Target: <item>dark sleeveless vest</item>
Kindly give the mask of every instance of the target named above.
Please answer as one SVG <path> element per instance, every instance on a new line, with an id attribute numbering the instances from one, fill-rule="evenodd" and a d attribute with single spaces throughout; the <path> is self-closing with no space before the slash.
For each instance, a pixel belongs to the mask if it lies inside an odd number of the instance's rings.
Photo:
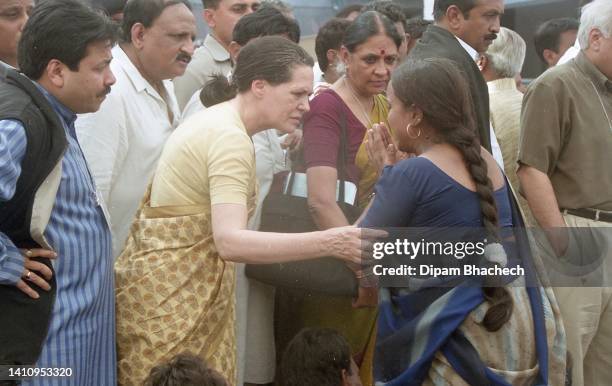
<path id="1" fill-rule="evenodd" d="M 37 248 L 41 246 L 30 235 L 30 226 L 36 193 L 50 173 L 61 160 L 68 144 L 63 126 L 58 115 L 41 91 L 28 78 L 14 70 L 0 67 L 0 120 L 12 119 L 20 121 L 24 125 L 27 144 L 25 154 L 21 164 L 21 173 L 17 181 L 15 193 L 9 201 L 0 202 L 0 231 L 9 237 L 18 248 Z M 0 364 L 34 364 L 40 355 L 47 333 L 55 298 L 56 285 L 54 268 L 48 259 L 35 259 L 51 268 L 54 276 L 50 283 L 52 291 L 45 291 L 32 284 L 29 284 L 40 294 L 40 299 L 32 299 L 15 287 L 7 285 L 0 285 Z"/>

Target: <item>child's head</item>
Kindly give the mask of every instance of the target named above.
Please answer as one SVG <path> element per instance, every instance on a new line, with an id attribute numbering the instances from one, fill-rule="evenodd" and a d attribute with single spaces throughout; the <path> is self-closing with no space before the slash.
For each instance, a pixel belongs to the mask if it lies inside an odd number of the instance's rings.
<path id="1" fill-rule="evenodd" d="M 158 365 L 151 369 L 150 373 L 144 383 L 145 386 L 228 386 L 228 384 L 222 376 L 216 371 L 207 367 L 206 363 L 199 357 L 190 353 L 182 353 L 177 355 L 169 361 Z"/>
<path id="2" fill-rule="evenodd" d="M 361 386 L 358 368 L 352 359 L 349 345 L 344 337 L 333 329 L 304 329 L 291 340 L 283 356 L 280 372 L 283 386 L 306 386 L 310 385 L 329 386 Z"/>

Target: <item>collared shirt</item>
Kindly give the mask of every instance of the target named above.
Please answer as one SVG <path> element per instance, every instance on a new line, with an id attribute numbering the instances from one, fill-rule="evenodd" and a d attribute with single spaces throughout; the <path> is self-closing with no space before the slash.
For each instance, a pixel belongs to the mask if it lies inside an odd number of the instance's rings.
<path id="1" fill-rule="evenodd" d="M 557 63 L 557 65 L 560 65 L 565 63 L 576 57 L 581 50 L 580 44 L 578 39 L 576 39 L 576 41 L 574 45 L 566 50 L 566 51 L 562 56 Z"/>
<path id="2" fill-rule="evenodd" d="M 54 263 L 57 291 L 48 332 L 37 367 L 68 367 L 72 369 L 72 377 L 60 378 L 33 378 L 22 385 L 116 385 L 115 322 L 113 260 L 111 253 L 111 236 L 102 209 L 98 203 L 94 183 L 89 173 L 74 130 L 75 114 L 39 86 L 57 113 L 65 129 L 68 145 L 62 160 L 62 175 L 54 206 L 44 235 L 58 256 Z M 0 128 L 0 200 L 10 200 L 15 191 L 17 180 L 21 172 L 21 162 L 25 154 L 27 142 L 24 126 L 19 122 L 10 120 L 1 120 Z M 23 270 L 23 260 L 12 242 L 4 235 L 0 235 L 0 270 L 4 277 L 3 284 L 15 283 Z"/>
<path id="3" fill-rule="evenodd" d="M 515 192 L 519 192 L 519 181 L 516 173 L 517 167 L 518 146 L 520 130 L 520 117 L 522 105 L 523 95 L 517 88 L 516 81 L 512 78 L 505 78 L 492 81 L 487 83 L 489 91 L 490 111 L 491 124 L 499 141 L 504 162 L 504 169 L 509 181 Z M 518 200 L 524 215 L 527 224 L 535 224 L 532 217 L 526 200 L 521 196 L 517 195 Z"/>
<path id="4" fill-rule="evenodd" d="M 491 123 L 496 136 L 501 144 L 501 149 L 505 165 L 505 170 L 513 186 L 517 187 L 516 172 L 516 161 L 518 153 L 518 138 L 520 130 L 520 117 L 523 95 L 517 88 L 514 78 L 505 78 L 489 82 L 487 84 L 489 90 L 490 110 Z"/>
<path id="5" fill-rule="evenodd" d="M 322 70 L 321 70 L 318 62 L 315 62 L 314 67 L 313 65 L 314 84 L 318 83 L 319 82 L 325 82 L 324 74 Z"/>
<path id="6" fill-rule="evenodd" d="M 269 129 L 257 133 L 252 136 L 252 140 L 254 145 L 256 161 L 256 175 L 258 183 L 258 193 L 257 206 L 254 213 L 249 221 L 249 229 L 258 230 L 261 223 L 261 214 L 263 203 L 271 189 L 275 174 L 290 170 L 290 161 L 281 146 L 281 140 L 276 129 Z"/>
<path id="7" fill-rule="evenodd" d="M 519 162 L 537 169 L 549 176 L 560 208 L 571 209 L 589 208 L 612 211 L 612 124 L 610 120 L 612 116 L 612 82 L 589 61 L 584 52 L 580 52 L 576 58 L 567 63 L 550 69 L 531 84 L 524 98 L 521 122 L 521 130 Z"/>
<path id="8" fill-rule="evenodd" d="M 503 154 L 494 130 L 492 125 L 490 122 L 490 128 L 491 148 L 492 154 L 498 165 L 504 170 L 505 166 Z M 474 61 L 478 61 L 481 55 L 472 47 L 460 38 L 455 36 L 458 41 L 462 47 Z"/>
<path id="9" fill-rule="evenodd" d="M 200 97 L 201 92 L 203 88 L 200 88 L 194 93 L 188 102 L 184 107 L 181 118 L 181 123 L 185 122 L 188 118 L 196 113 L 205 109 L 205 107 L 202 103 Z"/>
<path id="10" fill-rule="evenodd" d="M 188 102 L 185 106 L 182 113 L 181 119 L 181 123 L 185 122 L 189 117 L 200 111 L 202 111 L 206 108 L 202 102 L 200 97 L 201 91 L 202 93 L 203 88 L 199 88 L 192 96 Z M 226 74 L 228 81 L 231 81 L 232 73 L 232 68 Z"/>
<path id="11" fill-rule="evenodd" d="M 174 79 L 174 84 L 176 95 L 181 111 L 183 110 L 196 91 L 202 88 L 212 75 L 217 74 L 227 74 L 231 69 L 231 62 L 229 52 L 209 33 L 204 41 L 203 46 L 197 49 L 194 54 L 192 60 L 189 64 L 184 75 Z"/>
<path id="12" fill-rule="evenodd" d="M 113 58 L 111 68 L 117 80 L 111 92 L 96 113 L 82 115 L 77 122 L 77 132 L 88 163 L 109 211 L 114 244 L 115 258 L 122 250 L 139 203 L 153 174 L 167 138 L 178 124 L 180 115 L 171 80 L 162 81 L 166 91 L 166 100 L 156 90 L 140 73 L 119 45 L 112 49 Z"/>
<path id="13" fill-rule="evenodd" d="M 455 36 L 464 50 L 465 50 L 474 61 L 478 61 L 480 57 L 480 54 L 472 47 L 467 43 L 461 39 L 459 37 Z"/>

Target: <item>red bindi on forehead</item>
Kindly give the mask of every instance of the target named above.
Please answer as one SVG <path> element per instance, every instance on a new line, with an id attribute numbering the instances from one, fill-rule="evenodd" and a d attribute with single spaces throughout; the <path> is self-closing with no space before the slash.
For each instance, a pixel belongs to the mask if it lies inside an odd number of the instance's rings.
<path id="1" fill-rule="evenodd" d="M 380 55 L 383 56 L 387 53 L 386 52 L 385 49 L 379 49 Z"/>

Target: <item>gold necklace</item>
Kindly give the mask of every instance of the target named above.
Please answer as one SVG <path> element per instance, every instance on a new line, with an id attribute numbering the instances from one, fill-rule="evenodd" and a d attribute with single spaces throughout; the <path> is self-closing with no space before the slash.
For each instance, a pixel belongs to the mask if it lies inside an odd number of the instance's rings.
<path id="1" fill-rule="evenodd" d="M 354 91 L 352 87 L 347 80 L 346 74 L 343 78 L 343 80 L 349 91 L 352 97 L 357 103 L 361 109 L 362 113 L 369 125 L 368 128 L 371 128 L 373 125 L 370 119 L 369 114 L 367 114 L 367 110 L 358 98 L 355 91 Z"/>

